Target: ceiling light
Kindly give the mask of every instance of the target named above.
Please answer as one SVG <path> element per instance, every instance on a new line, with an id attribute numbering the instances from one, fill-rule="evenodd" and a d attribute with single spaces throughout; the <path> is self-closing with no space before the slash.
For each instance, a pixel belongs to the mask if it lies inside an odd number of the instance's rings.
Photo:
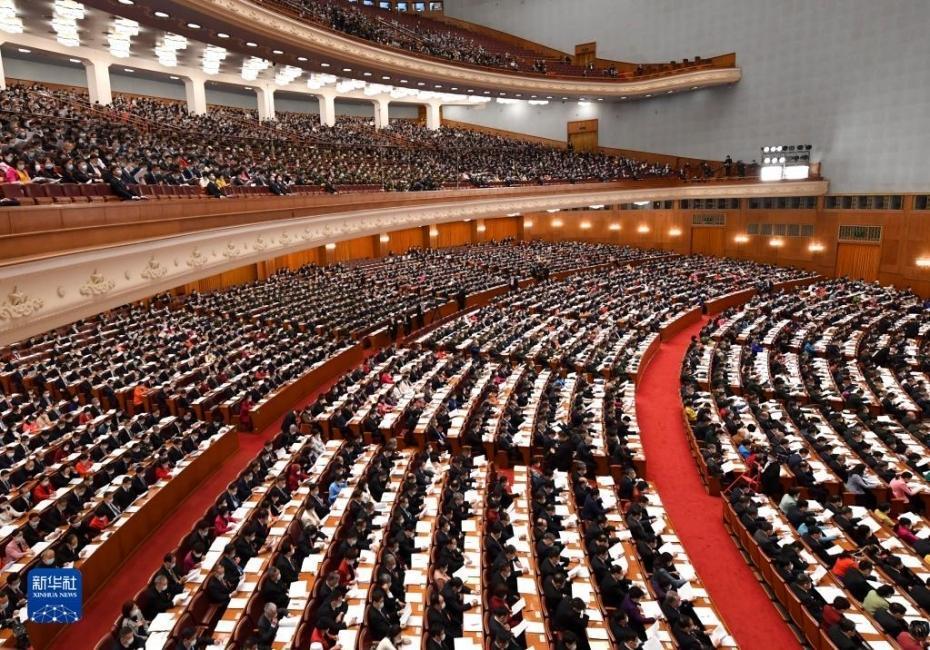
<path id="1" fill-rule="evenodd" d="M 485 232 L 486 230 L 486 226 L 483 224 L 478 224 L 476 227 L 476 231 L 479 232 Z"/>
<path id="2" fill-rule="evenodd" d="M 303 56 L 298 56 L 297 59 L 300 62 L 306 62 L 308 61 L 307 57 Z"/>
<path id="3" fill-rule="evenodd" d="M 342 69 L 343 72 L 347 72 L 347 73 L 352 71 L 352 69 L 347 67 Z"/>
<path id="4" fill-rule="evenodd" d="M 116 18 L 113 22 L 107 35 L 109 50 L 114 57 L 121 58 L 127 58 L 130 54 L 132 37 L 137 36 L 140 31 L 139 23 L 133 20 L 122 18 Z"/>
<path id="5" fill-rule="evenodd" d="M 124 71 L 128 73 L 134 73 L 135 71 L 134 69 L 130 68 L 123 68 Z"/>
<path id="6" fill-rule="evenodd" d="M 79 59 L 73 58 L 69 58 L 69 62 L 77 64 L 79 64 L 84 63 Z"/>
<path id="7" fill-rule="evenodd" d="M 442 85 L 438 84 L 436 84 L 435 83 L 434 88 L 438 89 L 442 88 Z"/>
<path id="8" fill-rule="evenodd" d="M 698 89 L 698 86 L 693 86 L 692 85 L 691 90 L 695 90 Z"/>
<path id="9" fill-rule="evenodd" d="M 125 5 L 129 6 L 134 5 L 134 0 L 118 0 L 119 4 Z"/>
<path id="10" fill-rule="evenodd" d="M 387 75 L 384 75 L 380 78 L 383 80 L 390 80 L 391 77 Z"/>
<path id="11" fill-rule="evenodd" d="M 58 43 L 67 47 L 76 47 L 80 45 L 80 38 L 78 28 L 78 21 L 84 18 L 86 14 L 84 5 L 73 0 L 56 0 L 53 4 L 53 14 L 51 25 L 56 34 L 56 39 Z"/>
<path id="12" fill-rule="evenodd" d="M 230 37 L 228 33 L 222 32 L 217 32 L 216 36 L 221 39 L 227 39 Z"/>
<path id="13" fill-rule="evenodd" d="M 627 96 L 621 96 L 621 100 L 626 100 L 627 98 Z"/>
<path id="14" fill-rule="evenodd" d="M 372 73 L 367 71 L 363 73 L 363 76 L 367 77 L 371 77 L 372 75 Z"/>
<path id="15" fill-rule="evenodd" d="M 13 0 L 0 0 L 0 30 L 7 33 L 14 34 L 22 33 L 24 30 L 22 19 L 18 17 L 16 7 Z"/>
<path id="16" fill-rule="evenodd" d="M 31 53 L 31 50 L 26 48 L 21 48 L 18 48 L 18 52 L 23 53 Z"/>
<path id="17" fill-rule="evenodd" d="M 156 17 L 164 19 L 168 18 L 171 16 L 169 14 L 163 11 L 155 11 L 153 15 Z"/>
<path id="18" fill-rule="evenodd" d="M 521 213 L 519 212 L 514 212 L 512 213 L 507 213 L 507 215 L 505 216 L 512 217 L 520 216 Z"/>
<path id="19" fill-rule="evenodd" d="M 560 211 L 560 209 L 558 208 L 555 208 L 551 209 L 547 209 L 546 212 L 551 213 L 556 213 Z"/>
<path id="20" fill-rule="evenodd" d="M 387 234 L 384 234 L 380 235 L 379 240 L 382 243 L 388 243 L 390 240 L 390 236 Z"/>
<path id="21" fill-rule="evenodd" d="M 421 86 L 419 87 L 425 86 L 425 82 L 424 82 L 420 81 L 422 82 L 417 82 L 417 86 Z"/>
<path id="22" fill-rule="evenodd" d="M 155 51 L 157 57 L 160 64 L 166 67 L 176 67 L 178 62 L 177 59 L 177 52 L 187 49 L 188 41 L 184 36 L 169 33 L 161 37 L 156 44 Z"/>
<path id="23" fill-rule="evenodd" d="M 219 73 L 221 63 L 228 55 L 227 49 L 217 46 L 209 45 L 203 50 L 201 62 L 202 69 L 205 73 L 213 75 Z"/>
<path id="24" fill-rule="evenodd" d="M 172 80 L 179 80 L 179 77 L 177 76 L 172 75 L 168 77 Z"/>
<path id="25" fill-rule="evenodd" d="M 267 60 L 256 57 L 250 57 L 243 61 L 241 72 L 242 78 L 248 81 L 253 81 L 257 79 L 259 73 L 270 67 L 271 67 L 271 62 Z"/>
<path id="26" fill-rule="evenodd" d="M 523 227 L 526 228 L 532 228 L 533 226 L 533 221 L 531 220 L 525 220 L 523 224 Z"/>
<path id="27" fill-rule="evenodd" d="M 430 237 L 438 237 L 439 233 L 438 229 L 434 227 L 430 229 L 429 233 Z"/>
<path id="28" fill-rule="evenodd" d="M 245 44 L 246 46 L 251 47 L 257 47 L 257 43 L 251 41 L 247 41 Z"/>
<path id="29" fill-rule="evenodd" d="M 189 28 L 194 29 L 200 29 L 201 25 L 192 22 L 189 22 L 185 25 Z"/>
<path id="30" fill-rule="evenodd" d="M 328 243 L 325 245 L 325 249 L 331 251 L 336 249 L 336 244 L 334 243 Z"/>
<path id="31" fill-rule="evenodd" d="M 280 69 L 279 69 L 275 77 L 275 83 L 280 86 L 285 86 L 291 83 L 303 74 L 303 69 L 293 66 L 287 65 Z"/>

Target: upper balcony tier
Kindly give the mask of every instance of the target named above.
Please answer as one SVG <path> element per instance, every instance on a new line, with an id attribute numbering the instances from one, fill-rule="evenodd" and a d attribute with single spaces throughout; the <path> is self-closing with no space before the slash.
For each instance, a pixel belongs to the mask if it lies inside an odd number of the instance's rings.
<path id="1" fill-rule="evenodd" d="M 567 55 L 540 45 L 475 25 L 436 16 L 418 16 L 380 10 L 338 0 L 161 0 L 156 6 L 151 3 L 122 4 L 119 0 L 86 0 L 87 5 L 156 28 L 273 62 L 277 65 L 290 65 L 306 71 L 361 78 L 398 87 L 480 96 L 558 99 L 563 97 L 618 98 L 645 97 L 739 82 L 741 73 L 732 54 L 669 63 L 629 63 Z"/>

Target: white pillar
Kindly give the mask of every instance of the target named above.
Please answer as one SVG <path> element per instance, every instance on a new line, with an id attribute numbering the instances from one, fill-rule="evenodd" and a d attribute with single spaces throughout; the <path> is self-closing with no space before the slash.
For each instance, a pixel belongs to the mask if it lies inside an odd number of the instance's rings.
<path id="1" fill-rule="evenodd" d="M 202 77 L 185 77 L 184 81 L 187 105 L 188 112 L 197 115 L 203 115 L 207 113 L 207 109 L 205 93 L 205 79 Z"/>
<path id="2" fill-rule="evenodd" d="M 275 120 L 274 92 L 274 88 L 270 86 L 265 87 L 256 87 L 255 90 L 257 97 L 258 111 L 259 121 Z"/>
<path id="3" fill-rule="evenodd" d="M 320 119 L 322 125 L 331 127 L 335 125 L 336 121 L 335 108 L 335 95 L 328 93 L 318 95 Z"/>
<path id="4" fill-rule="evenodd" d="M 0 54 L 0 90 L 6 89 L 5 74 L 3 66 L 2 54 Z M 4 44 L 0 40 L 0 45 Z"/>
<path id="5" fill-rule="evenodd" d="M 376 129 L 380 129 L 389 127 L 389 106 L 390 102 L 389 98 L 384 97 L 380 97 L 372 101 L 374 108 L 374 124 Z"/>
<path id="6" fill-rule="evenodd" d="M 91 104 L 95 104 L 108 105 L 112 103 L 112 96 L 109 72 L 109 62 L 105 60 L 86 60 L 84 63 L 86 74 L 89 98 Z"/>
<path id="7" fill-rule="evenodd" d="M 426 105 L 426 125 L 429 130 L 436 130 L 440 128 L 441 124 L 441 118 L 440 103 L 430 103 Z"/>

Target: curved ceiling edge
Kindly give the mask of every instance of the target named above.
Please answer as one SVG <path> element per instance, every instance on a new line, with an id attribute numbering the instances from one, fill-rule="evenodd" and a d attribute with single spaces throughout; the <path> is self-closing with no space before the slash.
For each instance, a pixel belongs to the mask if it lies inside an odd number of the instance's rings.
<path id="1" fill-rule="evenodd" d="M 0 344 L 7 344 L 96 313 L 224 271 L 329 243 L 407 228 L 470 219 L 502 217 L 505 213 L 528 212 L 645 200 L 661 200 L 695 198 L 741 198 L 757 196 L 806 196 L 826 194 L 827 181 L 658 188 L 650 190 L 610 190 L 590 193 L 506 198 L 486 198 L 414 207 L 398 207 L 340 213 L 223 228 L 69 254 L 0 268 Z"/>
<path id="2" fill-rule="evenodd" d="M 539 79 L 511 73 L 502 73 L 458 66 L 394 51 L 347 37 L 318 26 L 292 18 L 246 0 L 178 0 L 182 4 L 213 17 L 219 17 L 241 29 L 301 48 L 306 48 L 360 64 L 453 83 L 469 84 L 505 91 L 520 91 L 577 95 L 624 96 L 641 95 L 735 83 L 741 79 L 741 68 L 713 68 L 639 81 L 598 82 L 563 79 Z"/>

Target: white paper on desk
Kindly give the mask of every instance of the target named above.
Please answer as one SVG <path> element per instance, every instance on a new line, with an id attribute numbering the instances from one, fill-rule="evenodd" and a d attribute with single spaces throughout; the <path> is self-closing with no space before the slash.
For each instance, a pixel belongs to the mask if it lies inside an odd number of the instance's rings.
<path id="1" fill-rule="evenodd" d="M 512 615 L 516 615 L 524 609 L 526 605 L 525 599 L 521 597 L 514 603 L 511 609 Z"/>
<path id="2" fill-rule="evenodd" d="M 640 604 L 643 615 L 648 618 L 664 618 L 661 608 L 658 602 L 654 600 L 642 600 Z"/>
<path id="3" fill-rule="evenodd" d="M 589 626 L 586 631 L 589 639 L 594 640 L 609 640 L 609 636 L 606 628 L 598 626 L 594 627 Z"/>
<path id="4" fill-rule="evenodd" d="M 523 594 L 537 594 L 535 579 L 531 578 L 518 577 L 517 580 L 518 593 Z"/>
<path id="5" fill-rule="evenodd" d="M 483 630 L 483 623 L 481 614 L 473 613 L 466 613 L 463 616 L 463 632 L 479 632 Z"/>
<path id="6" fill-rule="evenodd" d="M 293 638 L 296 633 L 296 627 L 279 625 L 279 626 L 275 633 L 274 642 L 288 644 Z"/>
<path id="7" fill-rule="evenodd" d="M 835 556 L 840 554 L 843 552 L 843 548 L 839 546 L 835 545 L 827 549 L 827 554 L 831 556 Z"/>
<path id="8" fill-rule="evenodd" d="M 288 594 L 290 598 L 305 598 L 308 594 L 307 586 L 305 582 L 300 580 L 291 583 L 288 590 Z"/>
<path id="9" fill-rule="evenodd" d="M 651 639 L 657 637 L 660 630 L 660 624 L 657 619 L 650 627 L 645 630 L 645 632 L 647 639 Z"/>
<path id="10" fill-rule="evenodd" d="M 318 555 L 314 554 L 303 559 L 301 566 L 301 572 L 308 573 L 316 573 L 322 558 Z"/>
<path id="11" fill-rule="evenodd" d="M 461 522 L 461 530 L 466 533 L 471 532 L 477 532 L 477 522 L 471 519 L 466 519 Z M 424 532 L 429 532 L 428 530 Z"/>
<path id="12" fill-rule="evenodd" d="M 571 587 L 572 597 L 581 599 L 587 602 L 591 596 L 591 586 L 587 583 L 582 583 L 571 583 Z"/>
<path id="13" fill-rule="evenodd" d="M 159 613 L 151 621 L 148 628 L 150 632 L 170 632 L 173 628 L 176 622 L 176 617 L 170 613 Z"/>
<path id="14" fill-rule="evenodd" d="M 243 569 L 243 573 L 259 573 L 262 571 L 264 563 L 262 559 L 257 557 L 253 557 L 247 561 Z"/>
<path id="15" fill-rule="evenodd" d="M 215 627 L 216 632 L 226 633 L 230 633 L 234 631 L 237 621 L 233 620 L 220 620 Z"/>
<path id="16" fill-rule="evenodd" d="M 568 579 L 571 580 L 581 572 L 582 567 L 581 565 L 577 565 L 570 569 L 567 574 Z"/>
<path id="17" fill-rule="evenodd" d="M 817 585 L 819 582 L 827 572 L 827 569 L 821 565 L 819 565 L 811 572 L 810 576 L 811 580 L 814 585 Z"/>
<path id="18" fill-rule="evenodd" d="M 722 626 L 718 626 L 713 629 L 710 635 L 710 639 L 714 647 L 719 647 L 727 636 L 727 632 Z"/>
<path id="19" fill-rule="evenodd" d="M 146 650 L 161 650 L 167 646 L 167 642 L 170 636 L 170 632 L 155 632 L 157 633 L 152 633 L 147 637 L 145 647 Z"/>
<path id="20" fill-rule="evenodd" d="M 346 613 L 344 619 L 345 623 L 349 628 L 364 620 L 364 614 L 365 604 L 356 604 L 347 606 Z"/>
<path id="21" fill-rule="evenodd" d="M 481 650 L 481 646 L 470 639 L 465 637 L 454 638 L 453 646 L 454 650 Z"/>
<path id="22" fill-rule="evenodd" d="M 512 628 L 511 632 L 515 638 L 517 638 L 524 634 L 527 628 L 527 621 L 522 621 Z"/>
<path id="23" fill-rule="evenodd" d="M 694 607 L 693 610 L 698 618 L 705 627 L 712 626 L 717 626 L 721 625 L 715 611 L 709 607 Z"/>
<path id="24" fill-rule="evenodd" d="M 663 646 L 661 642 L 656 635 L 648 638 L 641 646 L 641 650 L 662 650 Z"/>
<path id="25" fill-rule="evenodd" d="M 545 634 L 545 627 L 544 623 L 536 621 L 525 621 L 527 624 L 526 628 L 526 632 L 532 634 Z"/>
<path id="26" fill-rule="evenodd" d="M 695 590 L 689 583 L 685 583 L 680 587 L 677 590 L 679 596 L 682 600 L 691 601 L 696 597 Z"/>
<path id="27" fill-rule="evenodd" d="M 692 565 L 683 563 L 676 563 L 675 567 L 682 580 L 690 581 L 696 579 L 696 571 Z"/>

